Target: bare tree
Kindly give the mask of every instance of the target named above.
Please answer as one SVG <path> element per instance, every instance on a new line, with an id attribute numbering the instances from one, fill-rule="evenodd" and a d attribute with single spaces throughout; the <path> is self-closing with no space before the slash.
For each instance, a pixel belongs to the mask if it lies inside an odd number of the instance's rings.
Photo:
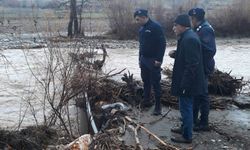
<path id="1" fill-rule="evenodd" d="M 70 0 L 70 20 L 68 26 L 68 36 L 72 37 L 73 35 L 77 35 L 79 33 L 78 30 L 78 22 L 77 13 L 76 0 Z"/>
<path id="2" fill-rule="evenodd" d="M 72 37 L 75 36 L 80 35 L 80 34 L 84 35 L 84 30 L 82 30 L 82 26 L 83 16 L 82 17 L 83 8 L 86 2 L 90 1 L 88 0 L 81 0 L 81 2 L 78 6 L 77 4 L 77 0 L 70 0 L 70 18 L 68 26 L 68 36 Z"/>
<path id="3" fill-rule="evenodd" d="M 82 30 L 82 19 L 83 21 L 82 17 L 83 7 L 86 1 L 87 3 L 87 0 L 86 0 L 81 0 L 81 2 L 79 12 L 79 29 L 78 30 L 80 34 L 84 35 L 84 30 Z"/>

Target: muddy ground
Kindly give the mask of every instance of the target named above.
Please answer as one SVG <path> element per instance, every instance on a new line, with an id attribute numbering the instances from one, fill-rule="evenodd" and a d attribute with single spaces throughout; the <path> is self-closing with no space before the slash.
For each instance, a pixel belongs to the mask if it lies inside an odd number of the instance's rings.
<path id="1" fill-rule="evenodd" d="M 217 150 L 221 149 L 240 150 L 246 150 L 250 149 L 250 121 L 243 123 L 244 117 L 249 118 L 249 111 L 244 111 L 234 110 L 239 113 L 237 114 L 243 118 L 237 121 L 232 119 L 233 116 L 231 115 L 230 111 L 212 110 L 210 116 L 210 124 L 213 129 L 209 132 L 193 132 L 193 144 L 178 144 L 171 142 L 170 138 L 173 136 L 178 136 L 178 134 L 172 133 L 171 134 L 170 130 L 173 126 L 180 125 L 180 121 L 179 119 L 180 115 L 178 110 L 172 109 L 167 107 L 163 107 L 163 114 L 171 109 L 168 115 L 159 121 L 152 124 L 150 123 L 162 117 L 151 116 L 153 108 L 151 108 L 142 112 L 137 111 L 133 116 L 140 122 L 144 124 L 144 126 L 168 143 L 170 143 L 180 148 L 184 148 L 184 149 L 192 147 L 193 149 L 202 150 Z M 149 140 L 149 137 L 144 133 L 146 132 L 141 131 L 141 140 L 145 149 L 149 148 L 151 149 L 155 148 L 156 140 Z M 131 143 L 135 142 L 130 139 L 126 139 Z"/>

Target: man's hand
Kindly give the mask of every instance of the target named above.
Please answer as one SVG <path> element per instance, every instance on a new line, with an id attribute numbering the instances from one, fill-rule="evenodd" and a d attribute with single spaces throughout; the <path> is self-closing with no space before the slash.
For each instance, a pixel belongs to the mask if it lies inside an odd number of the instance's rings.
<path id="1" fill-rule="evenodd" d="M 154 63 L 155 67 L 160 67 L 162 63 L 160 62 L 155 60 Z"/>
<path id="2" fill-rule="evenodd" d="M 175 56 L 176 50 L 171 50 L 168 54 L 171 58 L 175 58 Z"/>

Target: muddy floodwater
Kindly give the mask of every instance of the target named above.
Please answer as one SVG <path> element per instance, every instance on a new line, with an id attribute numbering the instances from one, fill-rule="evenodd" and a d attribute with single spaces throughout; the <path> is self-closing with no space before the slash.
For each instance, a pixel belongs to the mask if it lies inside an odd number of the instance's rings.
<path id="1" fill-rule="evenodd" d="M 250 59 L 249 61 L 250 53 L 250 39 L 240 39 L 236 40 L 228 39 L 218 39 L 217 42 L 217 53 L 215 57 L 216 65 L 217 68 L 222 71 L 229 72 L 231 71 L 231 75 L 232 75 L 238 78 L 243 76 L 246 80 L 250 80 L 250 65 L 249 67 Z M 140 72 L 138 64 L 138 51 L 137 49 L 125 48 L 121 48 L 117 49 L 108 49 L 108 53 L 109 55 L 106 67 L 107 70 L 127 68 L 127 70 L 134 74 L 135 78 L 140 78 Z M 177 47 L 173 46 L 168 46 L 166 50 L 165 56 L 164 58 L 163 67 L 167 66 L 171 66 L 172 63 L 173 65 L 174 60 L 167 56 L 167 53 L 171 50 L 173 50 Z"/>
<path id="2" fill-rule="evenodd" d="M 42 92 L 37 85 L 39 84 L 35 79 L 33 75 L 30 71 L 30 68 L 37 71 L 33 72 L 33 73 L 42 78 L 44 66 L 43 65 L 44 49 L 33 49 L 29 50 L 11 49 L 7 49 L 1 52 L 6 58 L 2 57 L 0 64 L 0 72 L 1 70 L 0 79 L 1 82 L 0 87 L 0 120 L 1 124 L 0 127 L 10 127 L 8 128 L 16 127 L 21 121 L 23 126 L 31 125 L 35 123 L 34 112 L 39 122 L 43 117 L 42 110 L 39 106 L 41 103 Z M 220 70 L 227 72 L 231 72 L 232 75 L 238 78 L 242 77 L 246 80 L 250 80 L 250 69 L 249 65 L 250 61 L 249 59 L 250 55 L 250 39 L 218 39 L 217 53 L 215 58 L 216 62 L 216 67 Z M 125 41 L 127 42 L 117 41 L 124 47 L 107 48 L 108 56 L 106 63 L 103 69 L 104 72 L 108 72 L 111 70 L 116 69 L 114 72 L 121 70 L 124 68 L 128 69 L 125 72 L 133 73 L 135 78 L 140 79 L 140 74 L 138 64 L 138 46 L 135 41 Z M 233 110 L 228 112 L 223 112 L 228 120 L 241 124 L 245 128 L 250 128 L 250 111 L 248 110 L 241 111 L 237 110 Z M 173 64 L 173 60 L 166 55 L 164 59 L 163 67 Z M 175 49 L 175 46 L 168 46 L 166 50 L 166 54 L 171 50 Z M 29 99 L 35 107 L 27 107 Z M 107 45 L 112 45 L 112 42 L 107 42 L 103 43 Z M 119 80 L 122 75 L 119 75 L 114 78 Z M 212 113 L 215 118 L 217 113 Z M 28 65 L 26 60 L 28 60 Z M 136 46 L 129 46 L 134 45 Z"/>

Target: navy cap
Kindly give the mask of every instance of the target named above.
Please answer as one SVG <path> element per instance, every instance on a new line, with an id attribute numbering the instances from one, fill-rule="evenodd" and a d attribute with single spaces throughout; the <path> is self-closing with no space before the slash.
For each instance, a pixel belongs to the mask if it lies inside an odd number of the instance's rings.
<path id="1" fill-rule="evenodd" d="M 142 9 L 137 9 L 134 13 L 134 18 L 137 16 L 146 16 L 147 18 L 148 14 L 148 10 Z"/>
<path id="2" fill-rule="evenodd" d="M 188 14 L 189 16 L 193 16 L 197 18 L 199 20 L 203 20 L 205 15 L 205 12 L 203 8 L 191 8 L 193 9 L 189 10 Z"/>
<path id="3" fill-rule="evenodd" d="M 181 14 L 183 15 L 178 15 L 174 22 L 177 24 L 178 24 L 185 27 L 191 27 L 191 23 L 188 15 L 186 14 Z"/>

